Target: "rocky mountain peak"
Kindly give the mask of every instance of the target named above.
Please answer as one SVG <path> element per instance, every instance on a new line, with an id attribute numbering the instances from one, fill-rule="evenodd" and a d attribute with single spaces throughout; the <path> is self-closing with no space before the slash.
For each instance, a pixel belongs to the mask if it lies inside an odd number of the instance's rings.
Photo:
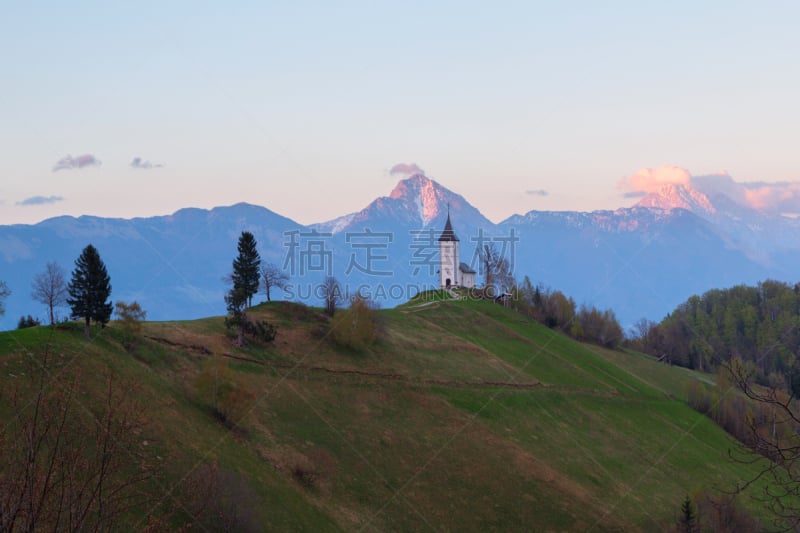
<path id="1" fill-rule="evenodd" d="M 636 205 L 638 207 L 657 208 L 666 210 L 679 209 L 684 209 L 699 215 L 712 215 L 716 213 L 716 208 L 705 194 L 695 189 L 689 185 L 673 184 L 662 184 L 656 192 L 650 193 L 641 199 Z"/>

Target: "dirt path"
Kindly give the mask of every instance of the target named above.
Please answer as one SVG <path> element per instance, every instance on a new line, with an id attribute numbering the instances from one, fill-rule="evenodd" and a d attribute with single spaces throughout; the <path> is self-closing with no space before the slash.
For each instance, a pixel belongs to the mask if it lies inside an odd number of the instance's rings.
<path id="1" fill-rule="evenodd" d="M 292 371 L 316 372 L 329 374 L 362 377 L 420 385 L 428 385 L 457 388 L 503 388 L 513 390 L 545 389 L 549 390 L 581 393 L 609 397 L 619 396 L 618 392 L 614 390 L 610 391 L 560 386 L 536 382 L 488 381 L 490 380 L 469 381 L 419 378 L 397 373 L 386 373 L 347 368 L 333 368 L 325 366 L 286 362 L 262 360 L 224 352 L 216 354 L 204 346 L 180 343 L 161 337 L 146 336 L 150 340 L 173 347 L 184 349 L 206 356 L 214 355 L 267 367 Z"/>

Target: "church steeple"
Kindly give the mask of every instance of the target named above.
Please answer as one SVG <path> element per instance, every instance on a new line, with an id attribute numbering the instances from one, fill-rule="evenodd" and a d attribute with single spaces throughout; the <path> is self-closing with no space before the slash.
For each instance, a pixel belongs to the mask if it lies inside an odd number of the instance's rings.
<path id="1" fill-rule="evenodd" d="M 440 263 L 440 283 L 442 288 L 448 288 L 460 286 L 460 276 L 459 267 L 460 263 L 459 250 L 459 240 L 454 231 L 451 222 L 448 203 L 448 213 L 446 223 L 443 231 L 439 239 Z"/>
<path id="2" fill-rule="evenodd" d="M 449 203 L 448 206 L 448 213 L 446 222 L 445 227 L 439 239 L 439 242 L 452 241 L 459 241 L 452 227 L 449 210 Z"/>

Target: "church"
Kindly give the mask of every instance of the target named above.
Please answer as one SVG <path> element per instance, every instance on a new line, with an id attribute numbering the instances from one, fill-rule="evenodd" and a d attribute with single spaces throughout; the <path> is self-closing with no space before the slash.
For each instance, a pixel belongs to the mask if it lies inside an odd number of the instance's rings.
<path id="1" fill-rule="evenodd" d="M 469 288 L 474 288 L 476 281 L 476 272 L 468 265 L 460 260 L 459 240 L 452 227 L 449 210 L 448 207 L 448 215 L 444 229 L 439 239 L 439 246 L 440 258 L 439 262 L 440 284 L 441 288 L 454 288 L 458 287 Z"/>

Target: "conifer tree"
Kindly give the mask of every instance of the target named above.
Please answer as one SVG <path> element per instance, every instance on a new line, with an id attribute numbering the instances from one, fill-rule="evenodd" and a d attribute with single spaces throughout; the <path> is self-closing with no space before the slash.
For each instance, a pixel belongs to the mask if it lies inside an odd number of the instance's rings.
<path id="1" fill-rule="evenodd" d="M 82 252 L 76 262 L 68 288 L 69 296 L 66 301 L 70 307 L 73 318 L 83 318 L 85 322 L 85 336 L 89 337 L 89 330 L 91 321 L 99 322 L 103 327 L 109 321 L 113 308 L 111 302 L 107 301 L 111 292 L 110 278 L 105 265 L 96 249 L 90 243 Z"/>
<path id="2" fill-rule="evenodd" d="M 682 501 L 679 519 L 679 530 L 683 533 L 692 533 L 697 531 L 697 518 L 693 504 L 688 494 L 683 502 Z"/>
<path id="3" fill-rule="evenodd" d="M 243 230 L 240 236 L 238 243 L 238 255 L 233 262 L 233 271 L 232 278 L 234 291 L 240 292 L 246 299 L 248 307 L 252 304 L 252 297 L 257 293 L 259 288 L 261 275 L 260 270 L 260 256 L 257 250 L 257 243 L 252 233 Z"/>

